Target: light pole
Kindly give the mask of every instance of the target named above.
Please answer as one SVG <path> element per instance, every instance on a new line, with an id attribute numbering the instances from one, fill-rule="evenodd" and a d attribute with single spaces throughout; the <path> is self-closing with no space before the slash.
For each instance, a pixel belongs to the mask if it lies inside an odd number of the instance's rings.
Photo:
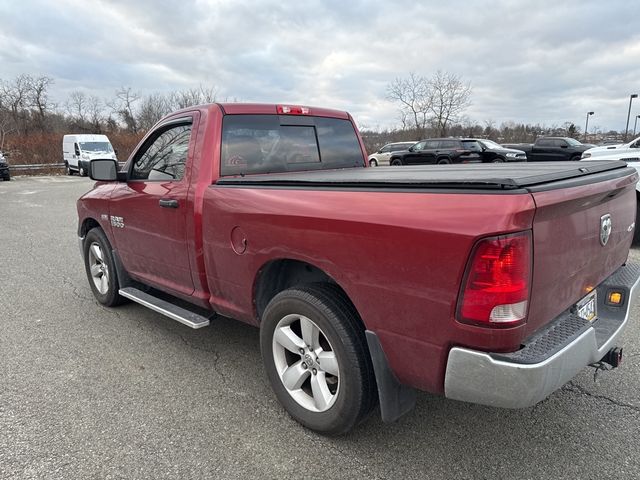
<path id="1" fill-rule="evenodd" d="M 634 131 L 633 135 L 635 138 L 636 130 L 636 129 L 638 118 L 640 118 L 640 115 L 637 115 L 635 118 L 634 127 Z"/>
<path id="2" fill-rule="evenodd" d="M 588 127 L 589 117 L 595 113 L 592 111 L 589 112 L 587 112 L 586 117 L 585 129 L 584 138 L 586 142 L 588 138 Z"/>
<path id="3" fill-rule="evenodd" d="M 631 94 L 630 97 L 628 113 L 626 126 L 625 131 L 624 140 L 626 143 L 627 139 L 628 129 L 630 114 L 632 102 L 633 99 L 638 97 L 638 94 Z"/>

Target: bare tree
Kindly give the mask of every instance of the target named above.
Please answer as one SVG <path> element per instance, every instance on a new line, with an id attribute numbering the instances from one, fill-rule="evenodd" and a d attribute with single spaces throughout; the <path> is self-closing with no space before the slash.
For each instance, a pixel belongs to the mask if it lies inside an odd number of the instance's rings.
<path id="1" fill-rule="evenodd" d="M 169 99 L 164 95 L 156 93 L 156 94 L 147 95 L 142 99 L 137 115 L 137 124 L 140 129 L 144 131 L 149 129 L 165 115 L 172 110 Z"/>
<path id="2" fill-rule="evenodd" d="M 45 118 L 48 112 L 53 106 L 50 104 L 48 96 L 48 89 L 54 82 L 53 78 L 46 76 L 42 76 L 31 79 L 31 105 L 35 108 L 39 126 L 43 130 L 45 126 Z"/>
<path id="3" fill-rule="evenodd" d="M 27 129 L 27 125 L 28 113 L 27 109 L 30 105 L 30 96 L 32 85 L 32 79 L 29 75 L 23 74 L 15 78 L 12 82 L 4 81 L 0 82 L 0 104 L 9 110 L 11 119 L 13 123 L 13 128 L 17 133 L 21 133 Z"/>
<path id="4" fill-rule="evenodd" d="M 415 128 L 419 137 L 423 136 L 429 120 L 429 114 L 431 110 L 431 97 L 429 87 L 429 80 L 421 76 L 411 72 L 407 78 L 396 78 L 392 83 L 387 86 L 387 97 L 391 100 L 400 103 L 400 117 L 403 127 Z"/>
<path id="5" fill-rule="evenodd" d="M 89 105 L 89 100 L 87 96 L 83 91 L 76 90 L 71 92 L 65 104 L 65 108 L 69 116 L 76 120 L 81 126 L 87 122 Z"/>
<path id="6" fill-rule="evenodd" d="M 14 131 L 13 123 L 11 118 L 7 110 L 3 109 L 0 104 L 0 151 L 3 149 L 6 137 L 10 133 Z"/>
<path id="7" fill-rule="evenodd" d="M 437 71 L 429 81 L 430 102 L 430 110 L 433 115 L 432 121 L 440 136 L 444 136 L 450 124 L 458 121 L 460 115 L 470 104 L 470 98 L 472 90 L 469 83 L 464 83 L 460 77 L 452 73 Z"/>
<path id="8" fill-rule="evenodd" d="M 217 95 L 217 87 L 206 87 L 201 85 L 197 88 L 192 88 L 170 93 L 167 101 L 171 110 L 180 109 L 202 104 L 212 103 L 216 101 Z"/>
<path id="9" fill-rule="evenodd" d="M 91 125 L 92 129 L 95 133 L 102 133 L 102 126 L 104 118 L 104 103 L 96 96 L 94 95 L 87 98 L 87 106 L 88 120 Z"/>
<path id="10" fill-rule="evenodd" d="M 134 103 L 140 99 L 140 94 L 133 91 L 131 87 L 123 87 L 116 91 L 116 99 L 108 104 L 117 115 L 119 115 L 129 131 L 137 135 L 139 129 L 134 110 Z"/>

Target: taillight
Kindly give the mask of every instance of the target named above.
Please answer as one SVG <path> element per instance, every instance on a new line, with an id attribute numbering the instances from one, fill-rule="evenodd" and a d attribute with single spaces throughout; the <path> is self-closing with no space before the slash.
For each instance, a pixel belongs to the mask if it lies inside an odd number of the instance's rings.
<path id="1" fill-rule="evenodd" d="M 527 317 L 531 272 L 531 231 L 487 238 L 478 242 L 472 252 L 465 274 L 458 304 L 457 319 L 462 322 L 498 327 L 508 327 L 524 323 Z"/>
<path id="2" fill-rule="evenodd" d="M 305 115 L 309 114 L 309 108 L 300 106 L 282 105 L 277 105 L 277 114 L 292 114 Z"/>

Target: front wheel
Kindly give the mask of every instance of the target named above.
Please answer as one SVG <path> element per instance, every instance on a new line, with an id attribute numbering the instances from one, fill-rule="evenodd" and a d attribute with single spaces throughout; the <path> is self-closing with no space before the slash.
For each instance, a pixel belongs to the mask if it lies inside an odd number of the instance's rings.
<path id="1" fill-rule="evenodd" d="M 397 159 L 392 159 L 390 163 L 391 166 L 402 166 L 403 164 L 401 160 Z"/>
<path id="2" fill-rule="evenodd" d="M 437 164 L 449 164 L 452 162 L 447 158 L 441 158 L 437 160 Z"/>
<path id="3" fill-rule="evenodd" d="M 377 402 L 375 379 L 363 329 L 358 321 L 355 309 L 340 290 L 328 284 L 315 284 L 285 290 L 272 299 L 265 310 L 262 320 L 260 339 L 263 362 L 272 387 L 280 403 L 293 418 L 310 429 L 327 434 L 339 434 L 347 432 L 369 414 Z"/>
<path id="4" fill-rule="evenodd" d="M 500 157 L 496 157 L 493 161 L 493 163 L 503 163 L 504 161 L 505 160 Z"/>
<path id="5" fill-rule="evenodd" d="M 119 295 L 119 284 L 110 244 L 102 229 L 98 228 L 93 228 L 86 236 L 83 245 L 85 268 L 89 283 L 93 293 L 98 302 L 109 307 L 118 305 L 124 302 L 124 298 Z"/>
<path id="6" fill-rule="evenodd" d="M 377 167 L 378 165 L 378 163 L 376 159 L 371 159 L 369 162 L 369 166 L 372 167 Z"/>

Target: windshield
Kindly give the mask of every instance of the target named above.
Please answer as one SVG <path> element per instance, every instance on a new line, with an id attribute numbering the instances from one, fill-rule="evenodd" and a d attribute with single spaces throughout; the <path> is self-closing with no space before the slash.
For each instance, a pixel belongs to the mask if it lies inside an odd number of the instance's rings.
<path id="1" fill-rule="evenodd" d="M 582 145 L 582 143 L 572 138 L 566 138 L 567 143 L 572 146 L 578 146 Z"/>
<path id="2" fill-rule="evenodd" d="M 102 153 L 109 153 L 113 152 L 112 145 L 108 142 L 79 142 L 80 149 L 85 152 Z"/>
<path id="3" fill-rule="evenodd" d="M 500 149 L 504 148 L 502 146 L 495 142 L 491 140 L 484 139 L 479 141 L 487 148 L 491 148 L 496 149 L 496 148 Z"/>

